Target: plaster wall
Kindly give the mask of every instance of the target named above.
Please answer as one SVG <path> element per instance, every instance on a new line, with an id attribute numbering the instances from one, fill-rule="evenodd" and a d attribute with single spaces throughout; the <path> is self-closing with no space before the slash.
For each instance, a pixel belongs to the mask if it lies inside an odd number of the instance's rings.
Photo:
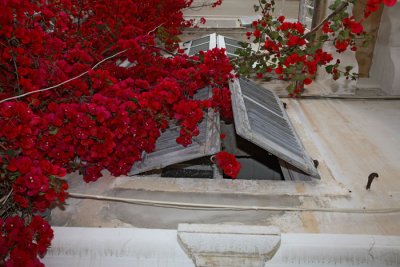
<path id="1" fill-rule="evenodd" d="M 393 7 L 389 8 L 385 7 L 383 11 L 382 17 L 377 40 L 373 56 L 373 61 L 370 74 L 371 79 L 377 83 L 383 91 L 390 95 L 400 95 L 400 35 L 400 3 L 398 3 Z"/>

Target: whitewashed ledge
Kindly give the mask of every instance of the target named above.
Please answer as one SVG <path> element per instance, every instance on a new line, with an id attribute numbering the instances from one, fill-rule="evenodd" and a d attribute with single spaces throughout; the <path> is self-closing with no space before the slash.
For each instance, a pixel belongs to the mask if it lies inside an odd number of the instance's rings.
<path id="1" fill-rule="evenodd" d="M 190 257 L 186 254 L 178 242 L 179 231 L 173 230 L 125 228 L 104 228 L 54 227 L 55 237 L 52 246 L 47 255 L 43 260 L 47 267 L 55 266 L 59 267 L 68 266 L 82 267 L 93 266 L 100 267 L 113 266 L 158 267 L 162 266 L 181 267 L 187 267 L 196 266 Z M 368 266 L 374 267 L 379 266 L 400 266 L 400 236 L 347 235 L 325 234 L 281 234 L 281 241 L 277 251 L 270 261 L 266 262 L 265 267 L 300 266 Z M 246 225 L 232 227 L 242 228 L 241 232 L 249 232 Z M 221 250 L 217 252 L 223 257 L 225 253 Z M 215 228 L 221 230 L 221 224 Z M 239 243 L 237 235 L 234 239 Z M 213 225 L 207 225 L 208 230 Z M 200 225 L 199 230 L 205 227 Z M 230 235 L 234 234 L 231 230 Z M 228 265 L 232 267 L 237 265 Z"/>

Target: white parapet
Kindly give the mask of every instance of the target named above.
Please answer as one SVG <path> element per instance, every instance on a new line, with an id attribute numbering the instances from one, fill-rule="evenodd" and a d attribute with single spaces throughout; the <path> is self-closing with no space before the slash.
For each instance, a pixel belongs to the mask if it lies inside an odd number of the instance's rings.
<path id="1" fill-rule="evenodd" d="M 350 266 L 371 267 L 400 266 L 400 236 L 324 234 L 303 234 L 281 233 L 276 227 L 220 224 L 215 225 L 181 224 L 178 230 L 126 228 L 93 228 L 71 227 L 54 227 L 55 238 L 46 256 L 42 261 L 48 267 L 86 267 L 90 266 L 103 267 L 126 267 L 130 266 L 141 267 L 203 267 L 207 266 L 224 267 L 247 267 L 251 266 L 268 267 L 298 266 L 309 267 L 346 267 Z"/>

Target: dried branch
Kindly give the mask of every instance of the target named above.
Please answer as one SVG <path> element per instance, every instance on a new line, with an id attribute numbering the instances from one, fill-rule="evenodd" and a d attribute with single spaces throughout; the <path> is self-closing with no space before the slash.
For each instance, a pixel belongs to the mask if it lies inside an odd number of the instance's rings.
<path id="1" fill-rule="evenodd" d="M 12 59 L 15 71 L 14 73 L 15 73 L 17 84 L 18 93 L 20 93 L 20 84 L 19 79 L 18 68 L 16 63 L 16 59 L 14 55 Z"/>
<path id="2" fill-rule="evenodd" d="M 183 55 L 178 53 L 175 53 L 166 49 L 165 48 L 153 45 L 145 44 L 141 44 L 141 46 L 143 46 L 152 48 L 160 50 L 172 56 L 179 56 L 183 57 Z M 186 61 L 188 61 L 194 63 L 200 63 L 200 61 L 197 61 L 190 58 L 186 58 L 185 56 Z"/>
<path id="3" fill-rule="evenodd" d="M 343 2 L 328 16 L 323 20 L 315 27 L 307 33 L 306 34 L 302 36 L 302 38 L 307 39 L 321 28 L 324 24 L 330 20 L 339 13 L 341 12 L 348 7 L 349 3 L 350 2 L 347 1 Z"/>
<path id="4" fill-rule="evenodd" d="M 7 98 L 0 100 L 0 104 L 7 101 L 21 98 L 32 94 L 46 91 L 54 89 L 60 87 L 60 86 L 70 82 L 79 78 L 89 73 L 89 71 L 96 69 L 97 67 L 106 61 L 107 61 L 131 49 L 129 48 L 124 50 L 123 50 L 112 55 L 100 61 L 88 70 L 72 78 L 53 86 L 29 92 L 19 95 Z M 147 33 L 147 35 L 151 34 L 153 32 L 163 25 L 165 23 L 162 23 Z"/>
<path id="5" fill-rule="evenodd" d="M 154 28 L 154 29 L 150 31 L 145 35 L 149 35 L 155 31 L 163 25 L 165 24 L 163 23 L 161 23 L 161 24 Z"/>
<path id="6" fill-rule="evenodd" d="M 13 190 L 11 189 L 7 195 L 3 196 L 0 200 L 0 202 L 1 206 L 5 206 L 4 205 L 12 193 Z"/>
<path id="7" fill-rule="evenodd" d="M 53 86 L 29 92 L 23 94 L 0 100 L 0 103 L 6 102 L 7 101 L 16 99 L 24 97 L 32 94 L 46 91 L 54 89 L 79 78 L 89 73 L 89 71 L 96 69 L 97 67 L 106 61 L 119 55 L 126 52 L 127 51 L 131 49 L 126 49 L 124 50 L 119 52 L 102 60 L 96 64 L 90 69 L 70 79 Z"/>

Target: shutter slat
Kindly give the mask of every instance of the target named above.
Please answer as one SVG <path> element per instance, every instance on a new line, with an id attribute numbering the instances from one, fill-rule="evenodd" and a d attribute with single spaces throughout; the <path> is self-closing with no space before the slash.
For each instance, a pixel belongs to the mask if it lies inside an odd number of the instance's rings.
<path id="1" fill-rule="evenodd" d="M 156 169 L 160 169 L 170 165 L 187 161 L 205 156 L 212 155 L 220 151 L 220 143 L 218 131 L 219 121 L 219 116 L 211 108 L 204 117 L 204 118 L 198 126 L 199 130 L 199 135 L 193 138 L 192 143 L 186 147 L 176 143 L 176 139 L 179 135 L 180 127 L 171 123 L 170 127 L 164 132 L 160 136 L 157 141 L 155 151 L 151 153 L 144 154 L 141 162 L 135 163 L 130 172 L 129 175 L 133 175 L 147 171 Z M 197 91 L 193 99 L 205 99 L 210 96 L 211 90 L 207 87 Z"/>

